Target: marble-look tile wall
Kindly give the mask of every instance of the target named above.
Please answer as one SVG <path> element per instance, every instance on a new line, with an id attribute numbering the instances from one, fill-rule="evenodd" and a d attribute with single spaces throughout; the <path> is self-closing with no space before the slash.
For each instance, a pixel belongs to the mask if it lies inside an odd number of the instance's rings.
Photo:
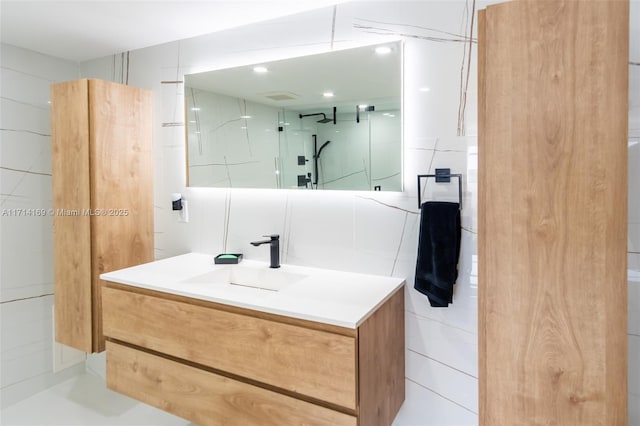
<path id="1" fill-rule="evenodd" d="M 51 83 L 78 78 L 78 64 L 2 44 L 0 50 L 0 225 L 1 229 L 0 272 L 0 387 L 2 407 L 83 370 L 82 365 L 57 375 L 52 374 L 53 358 L 53 327 L 52 316 L 53 296 L 52 217 L 48 210 L 52 205 L 49 105 L 49 87 Z"/>
<path id="2" fill-rule="evenodd" d="M 471 25 L 471 1 L 379 1 L 350 3 L 204 36 L 130 52 L 129 84 L 148 88 L 154 91 L 155 218 L 156 258 L 162 258 L 193 251 L 215 254 L 221 252 L 243 252 L 247 258 L 267 261 L 269 252 L 248 242 L 269 232 L 282 235 L 282 262 L 352 271 L 406 277 L 408 286 L 406 308 L 407 399 L 396 421 L 396 425 L 477 425 L 478 400 L 477 387 L 477 179 L 476 44 L 472 44 L 469 85 L 466 90 L 466 111 L 461 112 L 461 69 L 467 66 L 468 45 L 462 42 Z M 162 124 L 184 122 L 183 86 L 160 82 L 182 79 L 184 74 L 255 63 L 399 39 L 404 42 L 403 123 L 404 193 L 185 188 L 184 128 Z M 448 167 L 464 176 L 462 251 L 453 305 L 445 309 L 431 308 L 426 298 L 412 289 L 419 227 L 416 174 L 432 173 L 436 167 Z M 113 69 L 113 57 L 81 64 L 83 76 L 106 78 L 124 74 Z M 178 215 L 170 210 L 170 193 L 181 192 L 190 203 L 190 223 L 178 223 Z M 428 184 L 422 199 L 456 200 L 456 186 Z M 630 211 L 630 267 L 636 265 L 640 236 L 633 230 L 638 225 L 637 210 Z M 630 369 L 630 399 L 640 396 L 639 371 Z M 630 328 L 630 360 L 640 357 L 637 330 Z M 639 172 L 638 151 L 630 146 L 630 178 Z M 631 206 L 640 203 L 636 182 L 630 181 Z M 631 92 L 631 115 L 638 115 L 638 91 Z M 637 303 L 637 285 L 630 284 L 630 304 Z M 640 321 L 637 306 L 633 305 L 630 323 Z M 634 403 L 631 419 L 638 419 L 638 403 Z M 635 88 L 638 82 L 637 67 L 632 70 Z M 459 114 L 466 120 L 460 129 Z"/>
<path id="3" fill-rule="evenodd" d="M 396 421 L 400 425 L 471 425 L 477 423 L 477 312 L 474 258 L 476 254 L 476 136 L 458 136 L 460 78 L 464 48 L 463 39 L 471 12 L 466 1 L 420 2 L 377 1 L 345 3 L 334 8 L 327 8 L 201 37 L 135 51 L 130 53 L 129 84 L 150 88 L 154 91 L 155 219 L 156 257 L 162 258 L 194 250 L 207 253 L 242 252 L 247 258 L 268 261 L 269 252 L 248 243 L 266 233 L 280 233 L 282 240 L 282 262 L 407 278 L 408 287 L 406 304 L 407 400 Z M 403 142 L 404 192 L 366 192 L 185 188 L 184 129 L 161 124 L 184 122 L 184 96 L 182 84 L 161 84 L 162 80 L 181 80 L 186 73 L 261 62 L 334 49 L 372 44 L 399 39 L 404 41 Z M 463 235 L 460 273 L 453 304 L 447 309 L 432 309 L 425 297 L 412 289 L 419 227 L 416 175 L 431 172 L 437 167 L 450 167 L 453 172 L 464 173 Z M 110 79 L 113 73 L 113 57 L 80 64 L 83 76 Z M 178 223 L 178 217 L 170 208 L 170 193 L 181 192 L 189 202 L 190 223 Z M 475 134 L 475 74 L 471 75 L 467 99 L 467 135 Z M 457 200 L 457 185 L 437 186 L 430 182 L 424 196 L 445 200 Z"/>
<path id="4" fill-rule="evenodd" d="M 472 63 L 466 117 L 467 137 L 456 136 L 462 45 L 441 32 L 463 33 L 468 24 L 468 2 L 386 2 L 343 4 L 337 7 L 334 29 L 332 8 L 132 52 L 129 83 L 154 90 L 155 139 L 156 258 L 192 251 L 213 252 L 240 250 L 249 258 L 267 260 L 268 253 L 247 243 L 265 232 L 279 232 L 283 237 L 283 262 L 406 277 L 411 288 L 417 243 L 418 221 L 414 176 L 441 166 L 465 173 L 465 198 L 463 251 L 454 303 L 449 309 L 433 310 L 422 296 L 409 289 L 407 297 L 407 400 L 396 423 L 400 425 L 471 424 L 477 423 L 476 234 L 475 59 Z M 164 124 L 183 122 L 183 94 L 181 85 L 159 83 L 206 69 L 251 63 L 399 38 L 405 41 L 404 193 L 359 193 L 185 188 L 184 128 Z M 52 217 L 38 216 L 35 210 L 18 214 L 16 209 L 45 209 L 51 206 L 50 146 L 48 113 L 49 83 L 79 77 L 76 64 L 10 46 L 1 45 L 0 176 L 2 212 L 13 212 L 0 217 L 2 249 L 0 253 L 1 399 L 3 406 L 79 371 L 73 368 L 57 376 L 52 373 Z M 629 372 L 630 424 L 640 423 L 640 370 L 633 361 L 640 356 L 640 194 L 637 183 L 640 177 L 640 33 L 632 18 L 640 13 L 639 2 L 631 2 L 632 30 L 630 80 L 629 203 Z M 83 75 L 116 80 L 118 62 L 111 57 L 83 64 Z M 178 223 L 176 214 L 170 210 L 170 192 L 182 191 L 191 202 L 190 223 Z M 446 187 L 429 188 L 426 197 L 456 198 Z M 429 93 L 417 90 L 428 85 Z"/>

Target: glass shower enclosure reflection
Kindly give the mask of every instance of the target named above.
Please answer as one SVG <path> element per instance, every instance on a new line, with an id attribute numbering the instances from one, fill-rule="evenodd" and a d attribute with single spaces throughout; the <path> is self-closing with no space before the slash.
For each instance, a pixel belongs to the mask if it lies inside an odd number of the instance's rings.
<path id="1" fill-rule="evenodd" d="M 372 190 L 401 191 L 401 149 L 400 145 L 401 117 L 399 108 L 376 111 L 367 111 L 363 109 L 357 113 L 340 113 L 338 109 L 334 120 L 324 121 L 321 116 L 307 115 L 316 113 L 283 110 L 278 113 L 279 139 L 279 188 L 290 188 L 338 190 Z M 322 110 L 326 117 L 333 118 L 333 111 Z"/>
<path id="2" fill-rule="evenodd" d="M 401 191 L 401 113 L 398 105 L 381 106 L 378 110 L 365 111 L 340 112 L 340 108 L 320 110 L 314 112 L 284 109 L 197 89 L 189 89 L 187 93 L 187 120 L 191 123 L 187 132 L 188 177 L 190 186 L 237 188 L 255 188 Z"/>

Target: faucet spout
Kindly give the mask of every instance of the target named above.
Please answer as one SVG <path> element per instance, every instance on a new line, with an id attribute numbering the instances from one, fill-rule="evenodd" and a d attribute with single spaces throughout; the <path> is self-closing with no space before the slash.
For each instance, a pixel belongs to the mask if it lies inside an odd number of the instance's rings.
<path id="1" fill-rule="evenodd" d="M 267 240 L 255 241 L 249 243 L 255 246 L 259 246 L 265 244 L 270 244 L 270 268 L 280 268 L 279 257 L 279 235 L 275 234 L 273 235 L 269 235 L 265 236 L 270 238 Z"/>

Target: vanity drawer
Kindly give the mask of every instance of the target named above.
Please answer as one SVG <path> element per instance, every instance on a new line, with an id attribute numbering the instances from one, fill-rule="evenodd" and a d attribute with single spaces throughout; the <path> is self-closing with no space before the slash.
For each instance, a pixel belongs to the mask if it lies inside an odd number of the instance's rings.
<path id="1" fill-rule="evenodd" d="M 356 338 L 270 320 L 147 294 L 142 294 L 117 288 L 103 287 L 103 316 L 105 336 L 205 366 L 339 406 L 356 412 L 356 403 Z"/>
<path id="2" fill-rule="evenodd" d="M 107 341 L 107 385 L 111 389 L 187 419 L 200 425 L 265 425 L 283 426 L 281 425 L 356 426 L 357 422 L 355 417 L 261 388 L 138 350 Z"/>

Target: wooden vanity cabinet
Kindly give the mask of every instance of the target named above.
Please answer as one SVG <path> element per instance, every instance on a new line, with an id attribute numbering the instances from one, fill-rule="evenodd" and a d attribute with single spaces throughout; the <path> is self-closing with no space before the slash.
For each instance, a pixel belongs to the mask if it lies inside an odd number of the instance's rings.
<path id="1" fill-rule="evenodd" d="M 404 290 L 400 288 L 356 329 L 347 328 L 271 314 L 109 282 L 103 289 L 104 332 L 107 337 L 107 384 L 109 388 L 185 418 L 200 425 L 346 425 L 377 426 L 390 425 L 404 400 Z"/>
<path id="2" fill-rule="evenodd" d="M 153 201 L 151 91 L 105 81 L 83 79 L 51 85 L 51 100 L 54 253 L 55 333 L 56 341 L 86 352 L 99 352 L 104 350 L 101 311 L 101 273 L 153 261 Z"/>

